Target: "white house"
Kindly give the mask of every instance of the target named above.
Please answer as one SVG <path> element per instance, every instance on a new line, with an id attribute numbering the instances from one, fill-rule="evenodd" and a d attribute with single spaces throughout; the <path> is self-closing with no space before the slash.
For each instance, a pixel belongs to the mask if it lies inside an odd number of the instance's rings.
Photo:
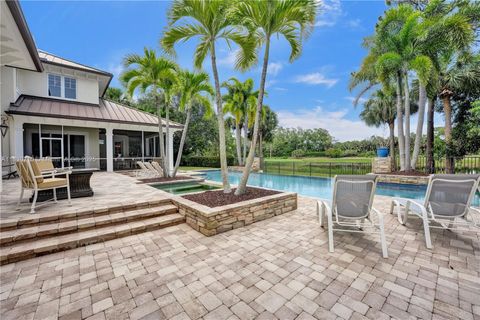
<path id="1" fill-rule="evenodd" d="M 1 0 L 1 50 L 0 54 L 1 90 L 1 114 L 2 134 L 0 148 L 4 173 L 15 160 L 28 156 L 53 158 L 57 166 L 72 166 L 76 168 L 97 168 L 109 171 L 127 168 L 134 168 L 136 160 L 148 160 L 159 156 L 158 122 L 156 116 L 107 100 L 103 98 L 113 75 L 107 72 L 59 57 L 53 54 L 37 50 L 18 2 Z M 177 123 L 170 122 L 171 132 L 168 138 L 170 149 L 168 163 L 173 169 L 173 136 L 176 131 L 182 130 L 183 126 Z M 162 119 L 163 132 L 166 125 Z"/>

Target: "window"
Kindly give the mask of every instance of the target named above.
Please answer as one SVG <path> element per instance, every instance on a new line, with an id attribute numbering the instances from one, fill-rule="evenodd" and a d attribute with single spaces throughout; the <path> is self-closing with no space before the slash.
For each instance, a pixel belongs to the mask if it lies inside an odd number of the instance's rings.
<path id="1" fill-rule="evenodd" d="M 61 97 L 61 76 L 57 75 L 49 74 L 48 77 L 48 95 L 51 96 L 57 97 Z"/>
<path id="2" fill-rule="evenodd" d="M 65 93 L 65 98 L 72 99 L 76 99 L 76 79 L 72 78 L 65 77 L 64 79 Z"/>

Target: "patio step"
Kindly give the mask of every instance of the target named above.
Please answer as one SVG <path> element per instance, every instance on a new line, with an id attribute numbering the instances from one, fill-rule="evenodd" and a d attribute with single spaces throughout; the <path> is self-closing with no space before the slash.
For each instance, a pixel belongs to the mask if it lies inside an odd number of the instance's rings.
<path id="1" fill-rule="evenodd" d="M 1 265 L 55 252 L 66 250 L 143 232 L 179 224 L 185 222 L 185 217 L 178 213 L 178 208 L 171 203 L 162 202 L 160 205 L 105 214 L 98 215 L 58 222 L 39 223 L 4 231 L 0 232 L 0 261 Z"/>

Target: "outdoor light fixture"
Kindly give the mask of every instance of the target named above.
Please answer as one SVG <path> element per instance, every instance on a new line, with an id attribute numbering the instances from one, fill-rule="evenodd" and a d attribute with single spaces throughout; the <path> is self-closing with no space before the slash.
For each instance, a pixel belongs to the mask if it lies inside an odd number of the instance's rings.
<path id="1" fill-rule="evenodd" d="M 1 123 L 0 128 L 2 137 L 5 137 L 9 127 L 8 124 L 8 117 L 4 115 L 2 115 L 1 118 Z"/>

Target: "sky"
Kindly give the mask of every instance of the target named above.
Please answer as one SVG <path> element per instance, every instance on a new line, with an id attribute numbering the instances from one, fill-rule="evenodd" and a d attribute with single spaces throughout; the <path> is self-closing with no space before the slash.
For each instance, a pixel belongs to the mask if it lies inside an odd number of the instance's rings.
<path id="1" fill-rule="evenodd" d="M 353 93 L 348 91 L 348 83 L 351 72 L 357 69 L 366 53 L 361 45 L 363 38 L 372 34 L 378 17 L 386 10 L 385 1 L 354 1 L 324 0 L 313 33 L 304 43 L 302 55 L 290 64 L 288 60 L 290 52 L 288 43 L 281 37 L 272 42 L 266 89 L 268 94 L 264 102 L 277 112 L 281 127 L 324 128 L 338 141 L 366 139 L 372 135 L 388 136 L 388 128 L 368 128 L 359 118 L 362 106 L 352 107 Z M 160 51 L 159 40 L 167 24 L 167 13 L 171 3 L 167 1 L 29 1 L 22 0 L 21 5 L 38 48 L 65 58 L 111 72 L 114 76 L 111 86 L 120 86 L 118 76 L 124 68 L 122 62 L 123 57 L 130 53 L 142 53 L 145 46 Z M 260 79 L 260 65 L 254 66 L 244 74 L 234 69 L 235 47 L 229 48 L 225 42 L 218 42 L 217 52 L 220 81 L 235 77 L 244 80 L 251 77 L 258 86 Z M 196 40 L 192 39 L 186 43 L 176 46 L 176 61 L 182 68 L 193 68 L 193 56 Z M 203 68 L 211 74 L 211 66 L 208 58 Z M 416 126 L 416 117 L 412 117 L 412 132 Z M 441 121 L 441 116 L 436 116 L 437 121 Z"/>

